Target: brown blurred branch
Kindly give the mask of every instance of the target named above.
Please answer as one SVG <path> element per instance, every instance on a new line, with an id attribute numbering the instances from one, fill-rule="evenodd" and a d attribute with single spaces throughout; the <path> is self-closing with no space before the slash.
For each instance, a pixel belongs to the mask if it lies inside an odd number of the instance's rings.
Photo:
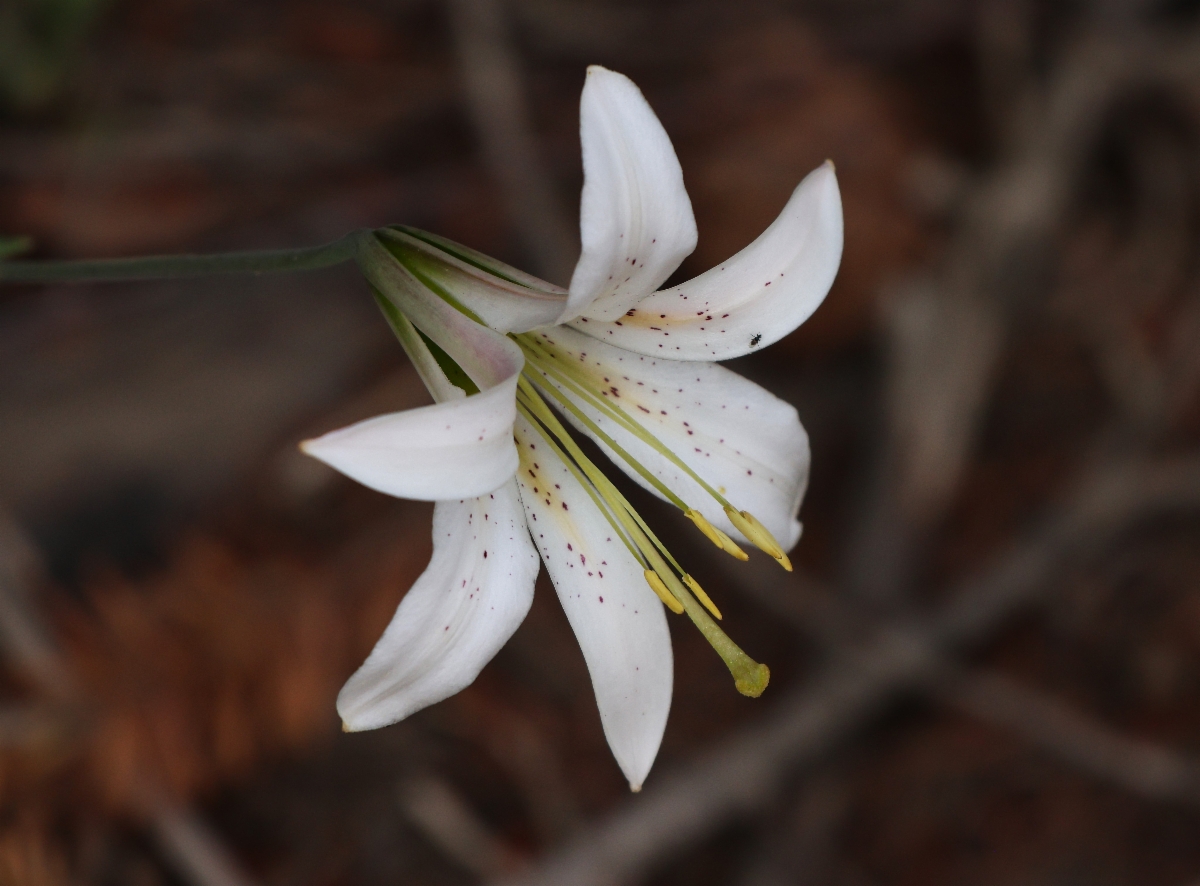
<path id="1" fill-rule="evenodd" d="M 151 829 L 160 847 L 175 871 L 181 878 L 195 886 L 253 886 L 253 881 L 248 878 L 217 834 L 190 808 L 170 802 L 164 798 L 156 798 L 148 803 Z"/>
<path id="2" fill-rule="evenodd" d="M 1132 89 L 1154 83 L 1197 83 L 1200 42 L 1195 34 L 1170 38 L 1108 23 L 1070 45 L 1045 85 L 1012 100 L 1005 131 L 1012 134 L 995 169 L 970 189 L 954 225 L 954 234 L 937 278 L 896 289 L 886 306 L 884 323 L 889 345 L 887 408 L 888 433 L 879 456 L 878 477 L 847 559 L 846 586 L 861 598 L 886 606 L 895 605 L 906 591 L 919 547 L 952 502 L 988 400 L 988 394 L 1012 316 L 1043 295 L 1055 238 L 1069 208 L 1078 180 L 1112 105 Z"/>
<path id="3" fill-rule="evenodd" d="M 479 877 L 495 877 L 520 867 L 522 859 L 481 820 L 463 797 L 445 780 L 433 775 L 413 777 L 399 788 L 398 799 L 409 821 L 446 855 L 466 870 Z"/>
<path id="4" fill-rule="evenodd" d="M 561 207 L 539 151 L 533 131 L 518 55 L 509 37 L 506 10 L 502 0 L 449 0 L 454 36 L 469 110 L 480 140 L 486 164 L 500 188 L 509 217 L 535 266 L 535 272 L 562 286 L 569 280 L 577 249 L 572 238 L 573 223 Z"/>
<path id="5" fill-rule="evenodd" d="M 1148 798 L 1200 805 L 1200 764 L 1152 743 L 1128 738 L 1077 712 L 1038 691 L 1025 687 L 1000 673 L 956 672 L 947 665 L 947 674 L 933 685 L 934 694 L 943 701 L 977 718 L 1004 727 L 1069 764 Z"/>
<path id="6" fill-rule="evenodd" d="M 735 735 L 687 767 L 650 784 L 638 798 L 584 832 L 526 876 L 506 881 L 509 886 L 547 886 L 564 883 L 589 886 L 621 882 L 675 850 L 768 802 L 778 790 L 783 774 L 819 757 L 854 730 L 864 726 L 903 695 L 938 677 L 940 657 L 982 642 L 1011 615 L 1046 592 L 1052 576 L 1068 562 L 1096 549 L 1136 522 L 1163 511 L 1200 508 L 1200 457 L 1182 460 L 1096 469 L 1042 526 L 977 577 L 961 584 L 950 597 L 953 601 L 939 616 L 879 630 L 868 639 L 842 650 L 809 686 L 780 700 L 779 706 L 752 728 Z"/>

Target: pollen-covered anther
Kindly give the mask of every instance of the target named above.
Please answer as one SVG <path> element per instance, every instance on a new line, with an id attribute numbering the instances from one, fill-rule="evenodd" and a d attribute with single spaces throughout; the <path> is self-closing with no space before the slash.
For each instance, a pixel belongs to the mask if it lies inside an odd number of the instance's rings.
<path id="1" fill-rule="evenodd" d="M 682 577 L 682 581 L 693 594 L 709 612 L 715 619 L 722 620 L 722 615 L 711 599 L 694 578 L 685 573 Z"/>
<path id="2" fill-rule="evenodd" d="M 739 560 L 744 561 L 748 560 L 748 555 L 725 533 L 720 529 L 714 526 L 694 507 L 685 511 L 685 516 L 691 520 L 703 534 L 719 548 Z"/>
<path id="3" fill-rule="evenodd" d="M 747 511 L 738 511 L 731 506 L 725 506 L 724 512 L 736 528 L 745 535 L 748 540 L 758 548 L 777 560 L 784 569 L 789 572 L 793 571 L 791 562 L 782 548 L 770 532 L 751 514 Z"/>
<path id="4" fill-rule="evenodd" d="M 656 571 L 648 569 L 643 572 L 649 586 L 668 608 L 675 614 L 681 614 L 685 611 L 682 603 L 673 595 Z"/>

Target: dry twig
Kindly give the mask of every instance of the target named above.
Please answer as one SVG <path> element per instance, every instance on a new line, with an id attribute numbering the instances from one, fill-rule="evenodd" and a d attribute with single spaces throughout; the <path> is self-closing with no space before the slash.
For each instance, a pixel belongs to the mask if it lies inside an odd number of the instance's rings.
<path id="1" fill-rule="evenodd" d="M 518 58 L 509 38 L 503 0 L 451 0 L 450 4 L 458 55 L 471 116 L 478 132 L 487 166 L 499 185 L 510 218 L 535 265 L 535 271 L 556 283 L 565 284 L 573 266 L 575 249 L 569 233 L 573 227 L 559 205 L 552 182 L 546 173 L 533 133 Z"/>
<path id="2" fill-rule="evenodd" d="M 936 697 L 973 716 L 1006 728 L 1071 765 L 1149 798 L 1200 805 L 1200 764 L 1154 744 L 1125 737 L 1037 691 L 1027 688 L 1000 674 L 957 672 L 947 665 L 947 674 L 933 684 Z"/>
<path id="3" fill-rule="evenodd" d="M 1046 87 L 1013 101 L 1012 124 L 1001 127 L 1013 134 L 996 169 L 976 186 L 964 202 L 939 279 L 897 290 L 885 313 L 890 349 L 887 402 L 889 431 L 880 458 L 879 480 L 849 554 L 846 585 L 861 598 L 894 605 L 906 588 L 916 553 L 928 532 L 952 501 L 979 425 L 1011 316 L 1042 293 L 1055 238 L 1071 202 L 1079 174 L 1113 104 L 1133 89 L 1155 83 L 1196 84 L 1199 52 L 1195 35 L 1169 41 L 1147 34 L 1101 27 L 1071 46 Z"/>

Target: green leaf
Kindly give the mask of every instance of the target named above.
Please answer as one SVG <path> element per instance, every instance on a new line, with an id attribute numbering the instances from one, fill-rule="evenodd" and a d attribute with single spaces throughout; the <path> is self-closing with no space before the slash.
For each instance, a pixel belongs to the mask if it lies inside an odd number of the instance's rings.
<path id="1" fill-rule="evenodd" d="M 16 257 L 32 250 L 34 244 L 32 238 L 26 236 L 6 237 L 0 236 L 0 261 Z"/>

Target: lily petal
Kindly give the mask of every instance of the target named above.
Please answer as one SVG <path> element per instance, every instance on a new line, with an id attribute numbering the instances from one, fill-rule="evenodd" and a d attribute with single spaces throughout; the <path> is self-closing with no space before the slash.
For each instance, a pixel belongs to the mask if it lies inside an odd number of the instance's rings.
<path id="1" fill-rule="evenodd" d="M 385 726 L 456 693 L 471 683 L 522 622 L 531 605 L 539 557 L 530 542 L 515 483 L 510 481 L 489 494 L 463 501 L 442 501 L 435 506 L 433 522 L 433 553 L 429 566 L 402 600 L 392 620 L 368 658 L 339 693 L 336 706 L 349 732 Z"/>
<path id="2" fill-rule="evenodd" d="M 400 412 L 375 417 L 301 443 L 301 450 L 376 491 L 403 498 L 435 501 L 476 496 L 492 491 L 511 477 L 519 464 L 512 437 L 517 374 L 475 395 Z"/>
<path id="3" fill-rule="evenodd" d="M 822 302 L 835 277 L 841 258 L 843 239 L 842 207 L 833 164 L 828 162 L 809 174 L 798 186 L 779 217 L 753 243 L 722 264 L 679 286 L 653 293 L 613 322 L 599 322 L 590 315 L 571 324 L 585 333 L 636 353 L 679 360 L 724 360 L 743 355 L 778 341 L 806 320 Z"/>
<path id="4" fill-rule="evenodd" d="M 584 489 L 563 462 L 530 425 L 520 416 L 514 427 L 522 463 L 517 478 L 530 532 L 550 575 L 589 669 L 605 735 L 618 763 L 634 791 L 640 787 L 651 767 L 661 742 L 670 704 L 673 681 L 673 658 L 663 605 L 647 585 L 641 568 Z"/>
<path id="5" fill-rule="evenodd" d="M 659 287 L 695 248 L 697 235 L 691 204 L 684 187 L 681 167 L 667 134 L 637 86 L 625 76 L 595 65 L 589 67 L 581 101 L 581 138 L 583 154 L 584 184 L 581 199 L 581 230 L 582 252 L 571 281 L 569 299 L 558 323 L 584 316 L 601 320 L 615 320 L 644 297 Z"/>
<path id="6" fill-rule="evenodd" d="M 533 333 L 576 372 L 590 379 L 589 389 L 603 392 L 603 399 L 637 422 L 740 510 L 750 511 L 788 551 L 797 543 L 802 528 L 796 518 L 807 483 L 810 461 L 808 438 L 793 407 L 756 384 L 716 364 L 665 360 L 629 353 L 566 327 Z M 743 538 L 710 495 L 695 480 L 638 436 L 530 364 L 530 371 L 544 376 L 586 413 L 596 425 L 689 505 L 697 508 L 713 523 L 738 540 Z M 606 454 L 633 479 L 655 494 L 659 492 L 598 438 Z M 567 412 L 574 426 L 595 439 L 594 434 Z"/>
<path id="7" fill-rule="evenodd" d="M 410 271 L 445 300 L 462 305 L 490 328 L 501 333 L 522 332 L 541 326 L 553 324 L 562 311 L 567 299 L 566 291 L 453 242 L 422 232 L 419 237 L 408 230 L 385 229 L 377 233 Z"/>
<path id="8" fill-rule="evenodd" d="M 519 374 L 524 362 L 520 349 L 515 343 L 471 318 L 432 292 L 375 237 L 366 237 L 360 241 L 356 258 L 361 270 L 377 292 L 452 358 L 481 389 L 489 388 Z"/>

